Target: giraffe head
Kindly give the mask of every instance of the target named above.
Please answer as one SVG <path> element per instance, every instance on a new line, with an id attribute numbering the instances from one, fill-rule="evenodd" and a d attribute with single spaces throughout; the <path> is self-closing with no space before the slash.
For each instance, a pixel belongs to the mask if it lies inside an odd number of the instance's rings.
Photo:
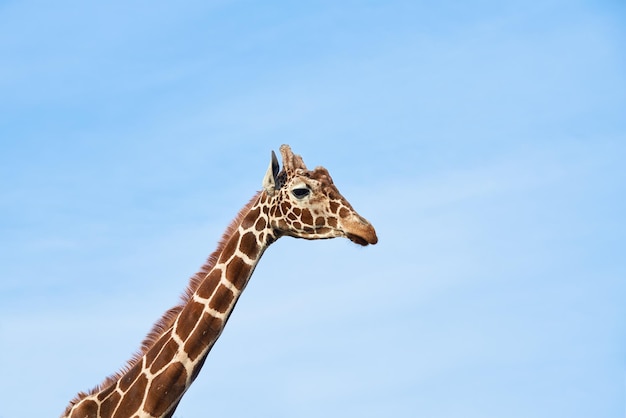
<path id="1" fill-rule="evenodd" d="M 339 237 L 345 237 L 360 245 L 376 244 L 378 240 L 375 230 L 369 222 L 358 214 L 340 193 L 325 168 L 319 167 L 311 171 L 307 169 L 301 157 L 292 153 L 289 145 L 281 145 L 280 150 L 284 164 L 281 171 L 276 155 L 272 151 L 272 158 L 263 182 L 263 187 L 268 207 L 269 223 L 277 234 L 309 239 L 325 239 Z"/>

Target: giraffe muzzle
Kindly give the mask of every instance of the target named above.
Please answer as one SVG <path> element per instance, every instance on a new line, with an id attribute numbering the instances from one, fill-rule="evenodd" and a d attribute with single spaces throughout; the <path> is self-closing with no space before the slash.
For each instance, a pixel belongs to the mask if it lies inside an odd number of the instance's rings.
<path id="1" fill-rule="evenodd" d="M 353 242 L 362 246 L 373 245 L 377 243 L 378 239 L 374 228 L 367 220 L 360 216 L 356 215 L 341 220 L 342 228 L 347 238 Z"/>

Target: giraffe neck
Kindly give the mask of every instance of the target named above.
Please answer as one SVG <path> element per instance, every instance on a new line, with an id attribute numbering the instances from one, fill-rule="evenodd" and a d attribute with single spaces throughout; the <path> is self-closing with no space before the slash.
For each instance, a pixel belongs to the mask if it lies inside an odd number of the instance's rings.
<path id="1" fill-rule="evenodd" d="M 131 361 L 125 371 L 109 379 L 91 393 L 80 396 L 70 406 L 63 417 L 125 418 L 130 417 L 171 417 L 182 396 L 197 376 L 208 353 L 220 335 L 236 303 L 266 248 L 278 237 L 269 225 L 266 193 L 258 195 L 245 207 L 227 230 L 217 251 L 211 255 L 207 264 L 192 280 L 182 304 L 167 312 L 144 342 L 142 352 Z"/>

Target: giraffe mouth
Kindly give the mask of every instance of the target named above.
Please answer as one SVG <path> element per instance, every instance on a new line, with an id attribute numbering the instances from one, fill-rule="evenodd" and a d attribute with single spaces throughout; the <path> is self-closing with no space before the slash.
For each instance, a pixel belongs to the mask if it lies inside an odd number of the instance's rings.
<path id="1" fill-rule="evenodd" d="M 368 241 L 364 238 L 357 235 L 351 234 L 347 234 L 346 237 L 351 241 L 362 246 L 366 246 L 370 244 L 374 244 L 374 242 L 370 242 Z"/>

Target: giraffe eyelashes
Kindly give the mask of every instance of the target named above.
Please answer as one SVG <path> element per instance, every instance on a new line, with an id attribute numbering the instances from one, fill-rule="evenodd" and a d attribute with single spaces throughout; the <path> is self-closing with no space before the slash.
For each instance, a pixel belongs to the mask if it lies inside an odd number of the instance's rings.
<path id="1" fill-rule="evenodd" d="M 310 194 L 310 189 L 309 189 L 306 187 L 297 187 L 299 188 L 295 188 L 292 190 L 292 194 L 298 199 L 302 199 Z"/>

